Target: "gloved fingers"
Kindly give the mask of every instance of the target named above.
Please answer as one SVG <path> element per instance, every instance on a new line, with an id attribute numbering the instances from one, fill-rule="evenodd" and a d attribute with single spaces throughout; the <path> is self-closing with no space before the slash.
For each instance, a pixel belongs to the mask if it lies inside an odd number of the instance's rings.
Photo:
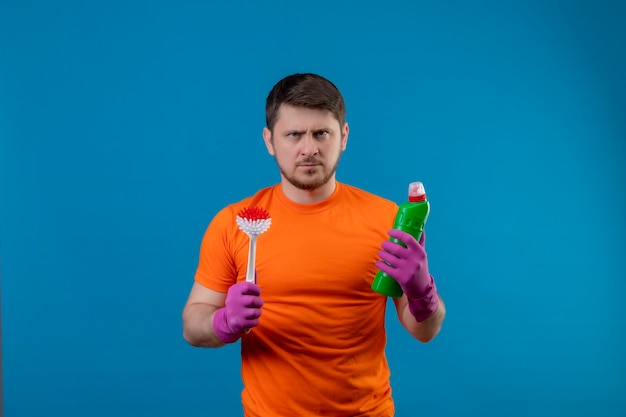
<path id="1" fill-rule="evenodd" d="M 382 250 L 378 252 L 379 259 L 380 258 L 381 259 L 392 266 L 392 267 L 397 268 L 401 262 L 401 258 L 394 254 L 384 250 Z"/>
<path id="2" fill-rule="evenodd" d="M 383 250 L 387 252 L 392 255 L 396 256 L 398 258 L 406 258 L 408 253 L 408 249 L 399 244 L 395 242 L 389 241 L 384 241 L 381 246 Z"/>
<path id="3" fill-rule="evenodd" d="M 388 231 L 389 236 L 393 237 L 393 238 L 397 239 L 405 244 L 409 250 L 412 250 L 420 245 L 416 239 L 411 235 L 401 230 L 393 229 Z M 423 237 L 423 232 L 422 235 Z"/>
<path id="4" fill-rule="evenodd" d="M 259 320 L 257 319 L 248 319 L 250 320 L 246 320 L 243 327 L 245 329 L 249 329 L 255 327 L 259 325 Z"/>
<path id="5" fill-rule="evenodd" d="M 250 309 L 255 308 L 259 308 L 263 306 L 264 302 L 262 298 L 258 296 L 246 295 L 245 295 L 241 297 L 241 305 L 246 308 Z"/>
<path id="6" fill-rule="evenodd" d="M 262 310 L 258 308 L 249 308 L 243 313 L 243 317 L 247 320 L 253 320 L 257 319 L 261 316 L 262 312 Z"/>
<path id="7" fill-rule="evenodd" d="M 257 284 L 249 282 L 238 282 L 230 287 L 228 292 L 237 294 L 258 296 L 261 292 L 261 288 Z"/>
<path id="8" fill-rule="evenodd" d="M 259 325 L 259 319 L 251 319 L 249 320 L 245 320 L 243 323 L 243 329 L 245 329 L 246 333 L 250 330 L 247 329 L 250 329 Z"/>
<path id="9" fill-rule="evenodd" d="M 375 264 L 377 268 L 381 271 L 385 273 L 392 278 L 397 281 L 400 282 L 401 277 L 402 273 L 401 269 L 395 267 L 386 263 L 380 260 L 375 263 Z"/>
<path id="10" fill-rule="evenodd" d="M 229 317 L 227 320 L 229 328 L 235 333 L 238 333 L 245 329 L 253 327 L 258 326 L 259 322 L 258 316 L 260 316 L 259 312 L 256 318 L 253 314 L 251 318 L 241 316 Z"/>

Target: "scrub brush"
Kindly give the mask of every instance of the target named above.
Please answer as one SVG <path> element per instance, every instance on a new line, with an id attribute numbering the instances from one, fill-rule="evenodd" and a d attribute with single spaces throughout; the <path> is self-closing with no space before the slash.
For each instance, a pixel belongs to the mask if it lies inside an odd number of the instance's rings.
<path id="1" fill-rule="evenodd" d="M 240 229 L 248 235 L 250 239 L 249 244 L 248 262 L 247 267 L 246 282 L 256 283 L 255 269 L 256 255 L 256 241 L 259 235 L 265 232 L 270 227 L 271 221 L 269 213 L 264 209 L 252 206 L 254 207 L 247 207 L 240 210 L 236 217 L 236 221 Z"/>

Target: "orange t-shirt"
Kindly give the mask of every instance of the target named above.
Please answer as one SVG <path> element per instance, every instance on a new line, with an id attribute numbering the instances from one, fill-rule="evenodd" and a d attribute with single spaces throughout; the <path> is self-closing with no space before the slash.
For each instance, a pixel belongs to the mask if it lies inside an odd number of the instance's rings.
<path id="1" fill-rule="evenodd" d="M 373 291 L 371 285 L 377 269 L 375 265 L 382 242 L 389 238 L 386 231 L 392 227 L 397 208 L 395 203 L 353 187 L 338 182 L 334 194 L 324 201 L 306 205 L 294 203 L 286 198 L 280 185 L 265 188 L 254 195 L 222 209 L 211 222 L 203 238 L 195 280 L 209 289 L 225 293 L 234 282 L 245 281 L 249 240 L 248 236 L 237 228 L 236 215 L 244 207 L 257 206 L 267 210 L 272 218 L 270 228 L 258 237 L 256 259 L 257 283 L 261 288 L 261 297 L 264 301 L 259 326 L 241 338 L 243 392 L 242 401 L 246 417 L 286 416 L 393 416 L 394 410 L 389 379 L 390 373 L 384 351 L 386 340 L 384 323 L 387 298 Z"/>

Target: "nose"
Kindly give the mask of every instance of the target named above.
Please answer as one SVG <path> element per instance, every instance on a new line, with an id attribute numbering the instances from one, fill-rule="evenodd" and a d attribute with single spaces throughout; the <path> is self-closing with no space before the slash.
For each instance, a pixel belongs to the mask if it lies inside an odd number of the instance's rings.
<path id="1" fill-rule="evenodd" d="M 301 149 L 300 153 L 304 156 L 310 156 L 319 154 L 319 149 L 317 143 L 310 132 L 304 135 L 304 136 L 301 142 Z"/>

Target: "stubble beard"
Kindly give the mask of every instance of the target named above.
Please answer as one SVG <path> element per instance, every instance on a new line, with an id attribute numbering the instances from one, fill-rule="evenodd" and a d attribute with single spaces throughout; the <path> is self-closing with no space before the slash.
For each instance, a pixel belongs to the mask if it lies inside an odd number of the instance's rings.
<path id="1" fill-rule="evenodd" d="M 295 172 L 293 175 L 288 175 L 284 169 L 278 162 L 276 158 L 275 158 L 280 171 L 283 177 L 291 184 L 297 188 L 303 190 L 311 191 L 319 188 L 323 186 L 329 182 L 333 177 L 337 170 L 339 162 L 341 156 L 341 152 L 337 159 L 332 167 L 329 171 L 325 173 L 322 178 L 316 181 L 302 181 L 296 178 Z M 309 176 L 314 175 L 315 169 L 310 169 L 305 171 L 305 175 Z M 316 169 L 320 169 L 324 170 L 325 165 L 318 165 Z"/>

